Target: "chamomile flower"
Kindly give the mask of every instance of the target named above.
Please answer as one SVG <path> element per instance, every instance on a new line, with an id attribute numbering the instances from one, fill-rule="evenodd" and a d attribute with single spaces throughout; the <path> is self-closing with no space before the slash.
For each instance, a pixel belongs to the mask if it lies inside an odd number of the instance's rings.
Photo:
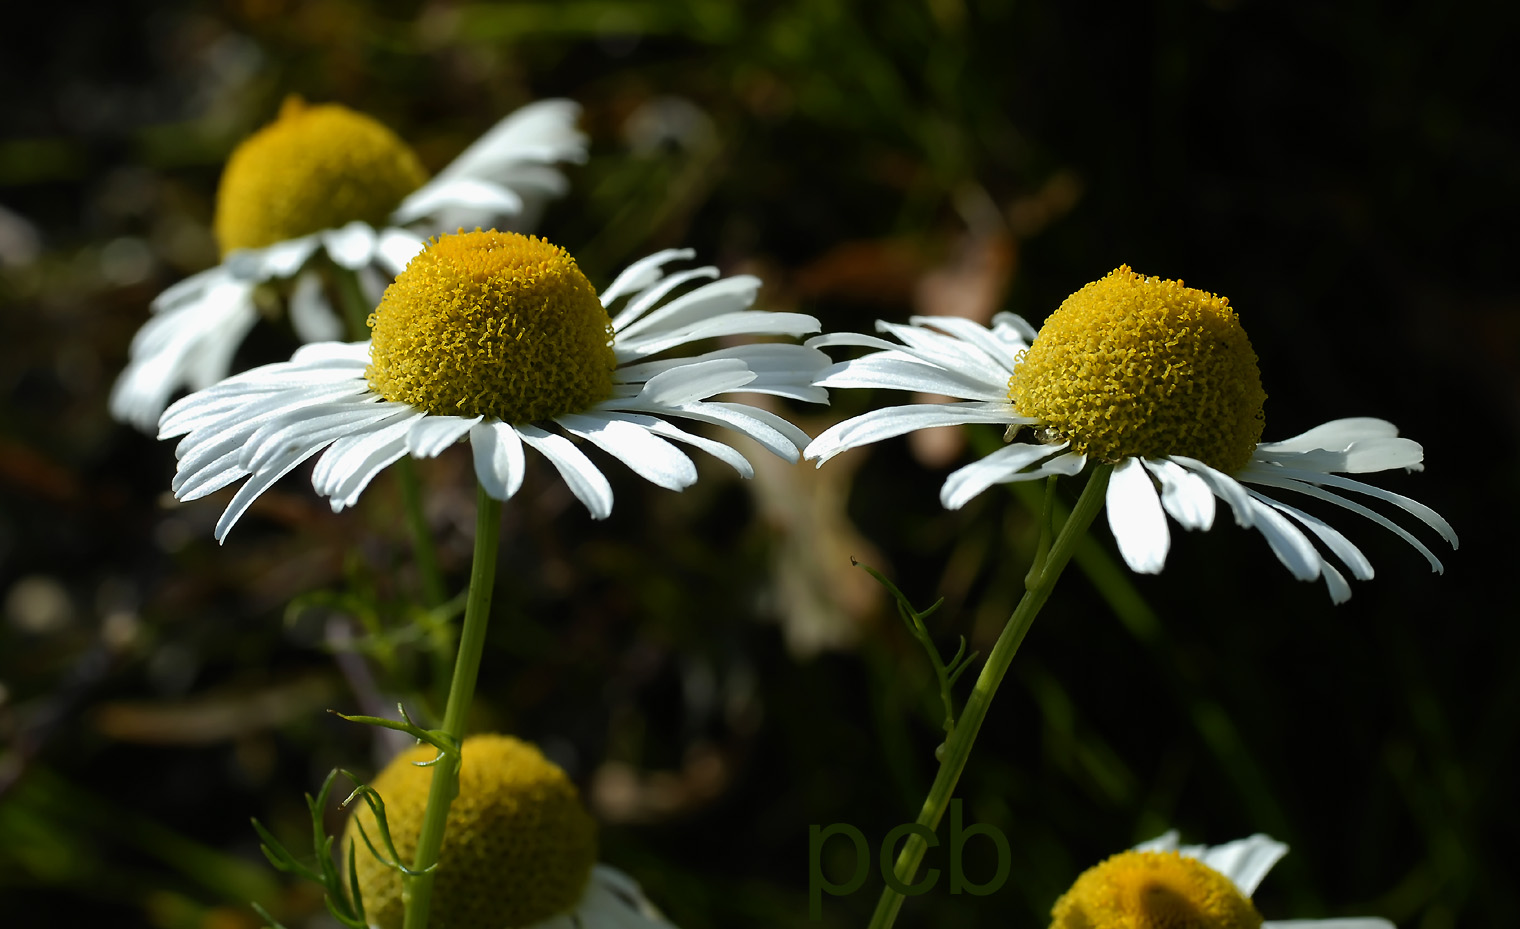
<path id="1" fill-rule="evenodd" d="M 175 402 L 160 419 L 160 438 L 182 435 L 173 490 L 181 500 L 195 499 L 247 477 L 218 522 L 215 534 L 220 541 L 249 505 L 280 477 L 325 448 L 313 471 L 313 487 L 338 510 L 353 504 L 375 475 L 405 454 L 430 458 L 467 436 L 480 483 L 490 497 L 506 501 L 523 483 L 525 445 L 547 458 L 596 519 L 609 515 L 613 491 L 600 469 L 565 435 L 585 439 L 659 486 L 679 490 L 696 481 L 695 465 L 673 442 L 691 444 L 752 477 L 749 460 L 728 445 L 684 431 L 669 420 L 682 419 L 728 427 L 793 462 L 809 437 L 782 417 L 751 405 L 709 399 L 718 394 L 743 391 L 824 403 L 827 391 L 811 385 L 829 361 L 820 351 L 795 344 L 745 344 L 674 358 L 667 353 L 699 340 L 730 336 L 799 336 L 819 329 L 808 315 L 750 310 L 760 281 L 747 275 L 716 279 L 672 297 L 680 287 L 718 274 L 711 266 L 665 274 L 665 264 L 693 256 L 690 250 L 665 250 L 630 265 L 599 297 L 568 252 L 543 240 L 513 233 L 477 232 L 439 237 L 398 275 L 370 319 L 371 342 L 303 345 L 289 361 L 249 370 Z M 628 297 L 615 317 L 606 308 Z"/>
<path id="2" fill-rule="evenodd" d="M 1394 929 L 1391 923 L 1381 918 L 1355 918 L 1265 921 L 1249 899 L 1268 872 L 1288 851 L 1288 846 L 1261 834 L 1217 846 L 1179 846 L 1177 833 L 1173 831 L 1112 857 L 1084 872 L 1053 907 L 1051 929 L 1247 929 L 1314 927 L 1321 929 Z"/>
<path id="3" fill-rule="evenodd" d="M 129 363 L 113 387 L 109 408 L 115 418 L 149 431 L 176 390 L 205 388 L 228 375 L 234 353 L 259 319 L 253 293 L 264 282 L 294 278 L 288 305 L 292 327 L 303 343 L 342 338 L 342 323 L 326 305 L 313 259 L 322 253 L 339 266 L 375 282 L 375 293 L 421 249 L 426 235 L 503 220 L 520 229 L 533 221 L 548 198 L 563 193 L 567 182 L 554 163 L 585 161 L 585 137 L 574 128 L 580 107 L 568 100 L 539 101 L 510 114 L 430 180 L 416 155 L 400 138 L 375 120 L 340 105 L 309 105 L 292 96 L 275 121 L 243 141 L 228 159 L 218 190 L 214 226 L 223 262 L 170 287 L 151 302 L 152 315 L 132 340 Z"/>
<path id="4" fill-rule="evenodd" d="M 510 929 L 668 929 L 669 924 L 643 895 L 637 883 L 616 869 L 597 863 L 596 826 L 564 771 L 545 758 L 536 747 L 505 735 L 477 735 L 463 740 L 458 795 L 450 805 L 432 893 L 430 924 L 441 926 Z M 399 755 L 370 784 L 383 799 L 389 831 L 402 862 L 411 863 L 427 805 L 433 768 L 420 766 L 437 755 L 432 746 L 422 745 Z M 376 815 L 362 803 L 350 819 L 345 841 L 354 847 L 355 876 L 369 924 L 377 929 L 399 929 L 403 924 L 402 875 L 373 855 L 382 848 Z"/>
<path id="5" fill-rule="evenodd" d="M 831 366 L 816 383 L 824 387 L 873 387 L 920 391 L 960 398 L 958 402 L 885 407 L 842 422 L 819 435 L 803 453 L 820 464 L 848 449 L 929 427 L 983 422 L 1007 426 L 1008 445 L 950 474 L 940 493 L 944 507 L 956 509 L 993 484 L 1080 473 L 1089 462 L 1114 464 L 1105 502 L 1108 521 L 1126 564 L 1139 573 L 1159 573 L 1170 548 L 1167 514 L 1187 529 L 1208 530 L 1215 519 L 1215 497 L 1227 502 L 1238 525 L 1259 529 L 1278 559 L 1300 580 L 1323 579 L 1337 604 L 1351 596 L 1347 580 L 1310 538 L 1317 540 L 1358 579 L 1371 579 L 1374 570 L 1363 553 L 1331 525 L 1268 494 L 1287 490 L 1329 503 L 1370 519 L 1407 541 L 1440 573 L 1442 562 L 1410 532 L 1351 496 L 1376 498 L 1427 524 L 1455 548 L 1458 538 L 1435 511 L 1409 498 L 1341 475 L 1395 469 L 1422 470 L 1423 449 L 1386 421 L 1368 418 L 1337 419 L 1285 440 L 1262 444 L 1264 394 L 1254 353 L 1234 311 L 1224 298 L 1121 268 L 1069 296 L 1037 333 L 1017 315 L 999 313 L 990 329 L 970 320 L 950 317 L 912 317 L 908 326 L 879 322 L 878 329 L 899 341 L 848 333 L 823 335 L 807 341 L 810 347 L 859 346 L 878 350 Z"/>

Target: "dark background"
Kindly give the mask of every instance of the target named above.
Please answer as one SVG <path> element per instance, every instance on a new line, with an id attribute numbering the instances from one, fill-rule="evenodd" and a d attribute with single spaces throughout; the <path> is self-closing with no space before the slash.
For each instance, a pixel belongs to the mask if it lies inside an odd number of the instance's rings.
<path id="1" fill-rule="evenodd" d="M 208 227 L 219 168 L 237 141 L 272 117 L 286 93 L 348 104 L 392 125 L 435 171 L 503 114 L 532 99 L 563 94 L 582 102 L 593 154 L 540 227 L 603 285 L 627 261 L 672 244 L 765 280 L 761 305 L 813 313 L 832 331 L 922 312 L 1019 312 L 1036 324 L 1069 293 L 1122 263 L 1231 297 L 1261 359 L 1270 440 L 1343 415 L 1386 417 L 1426 447 L 1426 472 L 1376 479 L 1441 511 L 1463 537 L 1439 578 L 1396 537 L 1349 513 L 1328 511 L 1378 569 L 1343 607 L 1281 569 L 1260 537 L 1222 521 L 1207 537 L 1181 533 L 1159 578 L 1104 571 L 1113 555 L 1073 567 L 1014 662 L 958 791 L 968 820 L 997 825 L 1014 848 L 1010 881 L 987 898 L 937 891 L 907 903 L 902 925 L 1044 925 L 1051 902 L 1085 866 L 1171 825 L 1204 843 L 1266 830 L 1294 848 L 1255 897 L 1267 918 L 1381 914 L 1408 928 L 1513 924 L 1520 677 L 1513 605 L 1520 294 L 1511 268 L 1520 166 L 1512 44 L 1520 18 L 1511 4 L 827 0 L 466 4 L 270 0 L 200 3 L 31 4 L 0 36 L 0 598 L 0 895 L 7 925 L 256 926 L 245 900 L 259 898 L 291 927 L 320 924 L 320 899 L 264 867 L 246 818 L 254 814 L 294 845 L 303 839 L 301 796 L 337 764 L 368 773 L 387 752 L 371 732 L 325 714 L 438 684 L 429 674 L 395 485 L 382 477 L 354 511 L 334 517 L 299 478 L 287 479 L 217 547 L 214 500 L 176 507 L 167 493 L 173 449 L 109 421 L 104 399 L 155 293 L 217 260 Z M 943 475 L 994 434 L 892 441 L 816 470 L 776 465 L 745 484 L 713 462 L 682 496 L 652 488 L 610 462 L 617 510 L 595 524 L 542 467 L 506 512 L 495 617 L 473 725 L 535 739 L 570 771 L 604 826 L 602 859 L 629 871 L 683 928 L 806 923 L 808 824 L 853 823 L 874 841 L 915 814 L 932 774 L 938 703 L 927 663 L 851 554 L 885 571 L 920 605 L 946 597 L 932 628 L 948 652 L 961 633 L 985 653 L 1015 601 L 1034 541 L 1027 508 L 1001 489 L 949 514 L 936 501 Z M 457 450 L 422 470 L 451 585 L 467 577 L 472 496 L 467 455 Z M 824 926 L 863 925 L 881 885 L 875 874 L 858 895 L 824 901 Z M 829 411 L 790 410 L 809 431 L 894 398 L 843 392 Z M 275 324 L 250 341 L 239 364 L 284 358 L 292 346 Z M 991 873 L 991 846 L 969 846 L 970 877 Z M 333 596 L 288 613 L 286 604 L 317 589 Z"/>

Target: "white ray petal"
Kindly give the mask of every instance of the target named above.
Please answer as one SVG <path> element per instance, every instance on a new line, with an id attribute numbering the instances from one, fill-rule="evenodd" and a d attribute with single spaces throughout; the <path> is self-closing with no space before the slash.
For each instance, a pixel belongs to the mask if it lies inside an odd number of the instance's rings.
<path id="1" fill-rule="evenodd" d="M 320 235 L 314 234 L 283 241 L 264 248 L 236 250 L 226 255 L 223 263 L 232 275 L 243 280 L 257 283 L 273 279 L 292 278 L 321 245 Z"/>
<path id="2" fill-rule="evenodd" d="M 477 478 L 489 497 L 499 500 L 508 500 L 520 489 L 525 471 L 525 459 L 521 438 L 511 425 L 497 420 L 489 420 L 477 424 L 470 429 L 470 441 Z"/>
<path id="3" fill-rule="evenodd" d="M 405 437 L 412 425 L 426 414 L 409 408 L 407 412 L 390 421 L 367 427 L 363 432 L 347 435 L 336 440 L 314 467 L 312 481 L 314 489 L 319 495 L 330 497 L 335 512 L 356 502 L 359 495 L 378 471 L 392 463 L 405 452 Z"/>
<path id="4" fill-rule="evenodd" d="M 753 478 L 755 472 L 752 464 L 738 451 L 720 442 L 687 432 L 668 422 L 654 417 L 615 412 L 605 414 L 611 417 L 624 418 L 637 423 L 657 435 L 685 443 L 702 450 L 718 458 L 731 466 L 744 478 Z"/>
<path id="5" fill-rule="evenodd" d="M 557 423 L 571 433 L 587 440 L 620 460 L 637 474 L 660 487 L 679 491 L 697 481 L 696 468 L 690 458 L 666 440 L 631 422 L 606 415 L 568 414 L 555 418 Z"/>
<path id="6" fill-rule="evenodd" d="M 469 146 L 438 173 L 437 178 L 471 177 L 500 179 L 501 172 L 522 162 L 547 162 L 566 161 L 580 163 L 586 160 L 586 137 L 575 125 L 581 111 L 579 104 L 567 99 L 554 98 L 530 103 L 509 114 Z"/>
<path id="7" fill-rule="evenodd" d="M 1355 917 L 1351 918 L 1270 920 L 1262 922 L 1261 929 L 1398 929 L 1394 924 L 1385 919 L 1372 917 Z"/>
<path id="8" fill-rule="evenodd" d="M 1274 464 L 1322 472 L 1365 473 L 1401 468 L 1411 471 L 1423 470 L 1423 447 L 1417 442 L 1403 437 L 1375 437 L 1355 441 L 1340 450 L 1318 449 L 1301 452 L 1279 452 L 1265 451 L 1259 446 L 1253 454 L 1253 465 L 1259 467 Z"/>
<path id="9" fill-rule="evenodd" d="M 150 303 L 150 311 L 155 314 L 170 311 L 184 303 L 198 303 L 208 289 L 232 279 L 229 272 L 223 265 L 219 265 L 194 274 L 159 293 Z"/>
<path id="10" fill-rule="evenodd" d="M 807 441 L 805 434 L 788 422 L 766 411 L 741 404 L 710 402 L 689 403 L 679 406 L 661 406 L 641 403 L 636 398 L 613 405 L 610 401 L 601 405 L 599 409 L 649 413 L 664 417 L 678 417 L 727 427 L 748 436 L 774 454 L 788 461 L 796 461 L 799 447 Z"/>
<path id="11" fill-rule="evenodd" d="M 1288 846 L 1265 835 L 1259 833 L 1249 837 L 1214 846 L 1198 857 L 1202 863 L 1230 879 L 1245 896 L 1250 897 L 1270 870 L 1288 851 Z"/>
<path id="12" fill-rule="evenodd" d="M 641 402 L 662 406 L 676 406 L 705 399 L 715 394 L 738 389 L 754 380 L 756 375 L 739 359 L 730 358 L 686 364 L 666 370 L 649 379 L 643 386 L 639 396 Z"/>
<path id="13" fill-rule="evenodd" d="M 612 321 L 614 332 L 621 335 L 626 327 L 630 327 L 663 298 L 676 288 L 689 281 L 702 278 L 714 279 L 719 276 L 717 267 L 707 266 L 699 268 L 681 271 L 659 280 L 637 294 Z"/>
<path id="14" fill-rule="evenodd" d="M 353 221 L 338 229 L 326 230 L 319 234 L 324 248 L 330 258 L 341 267 L 352 271 L 365 267 L 373 261 L 377 244 L 377 235 L 372 227 L 361 221 Z"/>
<path id="15" fill-rule="evenodd" d="M 481 415 L 473 418 L 441 415 L 428 415 L 416 421 L 407 437 L 407 449 L 410 454 L 419 458 L 430 458 L 438 455 L 461 438 L 483 419 Z"/>
<path id="16" fill-rule="evenodd" d="M 723 314 L 705 319 L 678 330 L 661 329 L 650 333 L 645 337 L 624 338 L 620 335 L 614 346 L 614 352 L 620 363 L 640 359 L 678 346 L 705 339 L 744 335 L 760 336 L 765 335 L 799 337 L 818 330 L 820 322 L 814 317 L 796 313 L 743 311 Z"/>
<path id="17" fill-rule="evenodd" d="M 1399 429 L 1393 424 L 1381 419 L 1365 417 L 1339 419 L 1322 424 L 1297 435 L 1281 441 L 1259 444 L 1257 450 L 1272 453 L 1296 453 L 1323 449 L 1340 450 L 1357 441 L 1374 438 L 1396 437 Z"/>
<path id="18" fill-rule="evenodd" d="M 381 231 L 375 254 L 376 260 L 393 278 L 399 274 L 416 255 L 420 254 L 426 246 L 426 241 L 421 237 L 407 230 L 391 227 Z"/>
<path id="19" fill-rule="evenodd" d="M 320 445 L 291 455 L 276 462 L 276 466 L 253 475 L 238 490 L 218 520 L 213 535 L 219 543 L 224 542 L 226 535 L 256 499 L 279 479 L 320 450 Z"/>
<path id="20" fill-rule="evenodd" d="M 404 225 L 454 209 L 480 210 L 486 213 L 507 217 L 515 216 L 524 210 L 523 198 L 516 192 L 493 181 L 476 178 L 439 176 L 404 198 L 391 217 L 393 222 Z"/>
<path id="21" fill-rule="evenodd" d="M 989 329 L 973 320 L 950 316 L 913 316 L 908 320 L 912 324 L 922 326 L 933 326 L 978 349 L 1007 373 L 1011 375 L 1017 353 L 1030 347 L 1028 342 L 1016 336 L 1013 329 L 1006 326 L 1000 329 Z"/>
<path id="22" fill-rule="evenodd" d="M 1114 469 L 1106 492 L 1105 506 L 1109 525 L 1125 563 L 1137 573 L 1154 574 L 1162 571 L 1169 548 L 1169 535 L 1165 515 L 1154 485 L 1139 459 L 1131 457 L 1123 459 Z"/>
<path id="23" fill-rule="evenodd" d="M 404 429 L 400 431 L 386 431 L 386 441 L 370 448 L 362 461 L 354 464 L 348 474 L 334 486 L 330 501 L 333 512 L 339 512 L 346 507 L 354 505 L 363 491 L 378 473 L 406 455 L 406 439 Z"/>
<path id="24" fill-rule="evenodd" d="M 1267 505 L 1251 497 L 1249 501 L 1255 528 L 1262 533 L 1274 554 L 1297 579 L 1306 581 L 1313 580 L 1320 576 L 1324 560 L 1308 539 L 1283 516 Z"/>
<path id="25" fill-rule="evenodd" d="M 1371 580 L 1374 576 L 1374 569 L 1363 553 L 1340 532 L 1316 517 L 1248 488 L 1252 497 L 1292 517 L 1310 531 L 1347 565 L 1353 576 L 1360 580 Z"/>
<path id="26" fill-rule="evenodd" d="M 1161 484 L 1161 502 L 1164 509 L 1186 529 L 1206 531 L 1211 528 L 1215 514 L 1214 496 L 1208 485 L 1202 478 L 1173 462 L 1163 459 L 1146 459 L 1143 464 Z"/>
<path id="27" fill-rule="evenodd" d="M 1140 843 L 1134 846 L 1132 850 L 1144 852 L 1148 851 L 1165 852 L 1178 850 L 1180 835 L 1177 830 L 1171 829 L 1161 835 L 1149 840 Z M 1189 855 L 1183 857 L 1199 857 L 1196 855 Z"/>
<path id="28" fill-rule="evenodd" d="M 639 384 L 662 372 L 689 364 L 727 359 L 738 359 L 756 376 L 739 389 L 746 393 L 761 393 L 811 402 L 827 403 L 828 395 L 825 389 L 811 386 L 814 379 L 829 363 L 828 356 L 817 350 L 789 343 L 753 343 L 722 348 L 697 355 L 643 362 L 620 367 L 614 371 L 614 384 Z"/>
<path id="29" fill-rule="evenodd" d="M 1008 403 L 965 402 L 937 404 L 912 404 L 882 408 L 845 420 L 826 430 L 808 444 L 803 457 L 818 460 L 819 465 L 846 450 L 925 428 L 973 423 L 1031 424 L 1034 420 L 1017 416 Z"/>
<path id="30" fill-rule="evenodd" d="M 758 278 L 751 275 L 738 275 L 716 280 L 688 292 L 618 328 L 618 339 L 621 344 L 644 335 L 655 336 L 682 330 L 695 322 L 742 311 L 752 305 L 761 283 Z M 670 283 L 669 278 L 636 299 L 633 304 L 653 303 L 655 295 L 663 296 L 668 291 Z M 671 278 L 694 276 L 698 272 L 684 272 Z M 716 274 L 716 269 L 699 269 Z"/>
<path id="31" fill-rule="evenodd" d="M 1242 528 L 1251 528 L 1254 524 L 1254 511 L 1250 504 L 1248 495 L 1244 487 L 1233 478 L 1195 459 L 1184 456 L 1172 455 L 1166 459 L 1182 466 L 1203 480 L 1215 496 L 1229 504 L 1234 515 L 1236 524 Z"/>
<path id="32" fill-rule="evenodd" d="M 951 473 L 942 486 L 940 494 L 941 504 L 948 509 L 958 509 L 992 485 L 1016 480 L 1023 469 L 1066 448 L 1068 443 L 1057 445 L 1039 445 L 1016 443 L 999 449 Z"/>
<path id="33" fill-rule="evenodd" d="M 999 338 L 1011 342 L 1015 337 L 1030 345 L 1038 335 L 1038 331 L 1029 323 L 1022 316 L 1005 311 L 994 314 L 992 321 L 992 327 L 994 331 L 999 333 Z"/>
<path id="34" fill-rule="evenodd" d="M 660 280 L 663 275 L 662 266 L 675 260 L 688 260 L 694 258 L 695 250 L 688 249 L 666 249 L 639 260 L 630 265 L 619 274 L 610 285 L 601 292 L 600 298 L 605 308 L 622 296 L 644 290 Z"/>
<path id="35" fill-rule="evenodd" d="M 1381 514 L 1361 504 L 1325 490 L 1313 484 L 1286 479 L 1268 480 L 1259 477 L 1252 479 L 1251 483 L 1262 486 L 1271 486 L 1290 490 L 1323 500 L 1367 518 L 1396 535 L 1423 555 L 1436 573 L 1444 573 L 1444 566 L 1440 560 L 1431 550 L 1405 529 Z"/>
<path id="36" fill-rule="evenodd" d="M 612 489 L 601 471 L 578 449 L 567 439 L 530 425 L 522 425 L 514 427 L 524 442 L 548 458 L 559 472 L 572 492 L 587 508 L 594 519 L 603 519 L 610 515 L 613 503 Z"/>
<path id="37" fill-rule="evenodd" d="M 315 271 L 307 270 L 298 274 L 288 302 L 290 322 L 298 338 L 305 342 L 321 342 L 340 340 L 343 335 L 343 323 L 328 303 L 324 293 L 322 276 Z"/>
<path id="38" fill-rule="evenodd" d="M 953 370 L 886 353 L 876 353 L 834 364 L 824 371 L 817 381 L 818 386 L 833 388 L 878 388 L 917 391 L 954 397 L 960 399 L 990 401 L 1008 401 L 1007 374 L 991 380 L 979 377 L 975 370 Z"/>
<path id="39" fill-rule="evenodd" d="M 1268 483 L 1273 478 L 1285 478 L 1305 483 L 1329 486 L 1370 496 L 1393 504 L 1406 511 L 1437 531 L 1454 550 L 1458 548 L 1458 539 L 1450 524 L 1432 509 L 1410 498 L 1369 484 L 1335 475 L 1283 467 L 1266 468 L 1248 465 L 1239 478 L 1248 482 Z"/>
<path id="40" fill-rule="evenodd" d="M 934 366 L 949 371 L 959 372 L 981 383 L 1001 382 L 1005 389 L 1011 372 L 1000 362 L 987 354 L 974 344 L 932 329 L 888 323 L 884 321 L 877 321 L 878 331 L 887 331 L 898 337 L 913 355 Z"/>

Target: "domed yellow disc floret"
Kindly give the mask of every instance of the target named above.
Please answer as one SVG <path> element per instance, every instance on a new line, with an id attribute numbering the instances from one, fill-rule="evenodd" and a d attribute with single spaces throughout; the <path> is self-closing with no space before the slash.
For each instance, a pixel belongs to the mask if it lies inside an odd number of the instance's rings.
<path id="1" fill-rule="evenodd" d="M 263 247 L 358 220 L 381 226 L 403 198 L 427 181 L 427 174 L 414 152 L 391 131 L 373 119 L 339 105 L 308 105 L 294 95 L 286 100 L 277 119 L 242 142 L 228 160 L 218 189 L 214 228 L 223 255 L 240 248 Z"/>
<path id="2" fill-rule="evenodd" d="M 1172 852 L 1146 852 L 1128 851 L 1113 856 L 1083 873 L 1053 907 L 1051 929 L 1258 929 L 1264 921 L 1249 899 L 1225 876 L 1194 859 Z"/>
<path id="3" fill-rule="evenodd" d="M 1017 360 L 1008 393 L 1019 414 L 1039 419 L 1054 435 L 1070 440 L 1074 450 L 1108 463 L 1130 456 L 1189 455 L 1229 474 L 1246 465 L 1263 431 L 1263 392 L 1255 353 L 1227 299 L 1171 281 L 1145 277 L 1124 266 L 1073 294 L 1049 317 L 1030 348 Z"/>
<path id="4" fill-rule="evenodd" d="M 596 855 L 595 823 L 580 804 L 577 791 L 561 769 L 544 758 L 536 747 L 506 736 L 479 735 L 463 741 L 459 794 L 450 808 L 430 907 L 430 925 L 447 929 L 518 929 L 569 911 L 583 895 Z M 435 749 L 424 744 L 398 756 L 370 784 L 383 798 L 391 834 L 403 863 L 412 863 L 428 797 L 433 769 L 414 764 L 434 757 Z M 361 802 L 346 829 L 345 843 L 356 844 L 355 866 L 368 922 L 383 929 L 400 929 L 404 914 L 401 874 L 376 860 L 357 832 L 360 823 L 377 849 L 384 850 L 373 813 Z"/>
<path id="5" fill-rule="evenodd" d="M 592 287 L 568 252 L 541 239 L 510 233 L 478 231 L 439 237 L 397 277 L 370 318 L 373 342 L 367 380 L 376 393 L 434 414 L 495 417 L 511 424 L 525 424 L 587 409 L 611 395 L 614 367 L 611 321 Z"/>

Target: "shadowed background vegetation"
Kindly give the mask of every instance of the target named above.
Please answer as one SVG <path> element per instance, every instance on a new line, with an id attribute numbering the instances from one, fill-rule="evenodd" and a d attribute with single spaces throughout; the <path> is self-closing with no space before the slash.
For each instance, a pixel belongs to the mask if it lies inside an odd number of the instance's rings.
<path id="1" fill-rule="evenodd" d="M 294 846 L 304 838 L 302 797 L 335 765 L 370 774 L 396 746 L 325 713 L 425 706 L 437 687 L 394 481 L 382 476 L 355 509 L 335 517 L 297 475 L 267 494 L 221 548 L 210 537 L 221 499 L 174 505 L 172 448 L 109 421 L 104 399 L 155 293 L 218 260 L 209 230 L 215 186 L 226 155 L 292 92 L 369 112 L 401 133 L 434 171 L 515 106 L 550 95 L 580 101 L 593 155 L 539 227 L 602 285 L 628 260 L 683 244 L 728 272 L 761 275 L 763 307 L 813 313 L 832 331 L 920 313 L 1020 313 L 1037 325 L 1067 294 L 1123 263 L 1231 297 L 1261 359 L 1270 440 L 1343 415 L 1383 416 L 1426 445 L 1426 473 L 1379 479 L 1448 516 L 1464 541 L 1437 578 L 1414 551 L 1366 520 L 1330 511 L 1379 571 L 1340 608 L 1278 566 L 1261 538 L 1223 520 L 1207 537 L 1177 531 L 1165 573 L 1140 579 L 1119 568 L 1103 521 L 1014 661 L 958 792 L 968 820 L 997 825 L 1014 849 L 1008 884 L 986 898 L 936 891 L 908 902 L 902 925 L 1042 926 L 1054 899 L 1086 865 L 1172 825 L 1203 843 L 1265 830 L 1294 848 L 1255 898 L 1266 917 L 1381 914 L 1408 928 L 1513 924 L 1520 693 L 1511 582 L 1520 388 L 1520 297 L 1511 270 L 1520 163 L 1509 48 L 1520 14 L 1499 4 L 878 0 L 500 3 L 231 0 L 33 5 L 0 39 L 0 874 L 6 925 L 257 926 L 246 900 L 259 899 L 291 927 L 324 925 L 320 900 L 265 867 L 247 818 L 254 814 Z M 999 437 L 971 430 L 887 442 L 817 470 L 770 461 L 746 484 L 712 461 L 684 495 L 653 488 L 608 461 L 616 512 L 596 524 L 542 466 L 507 507 L 494 619 L 473 726 L 530 737 L 567 768 L 603 825 L 602 859 L 628 870 L 684 929 L 806 923 L 808 824 L 853 823 L 874 841 L 915 814 L 933 772 L 939 705 L 928 665 L 852 555 L 881 569 L 920 605 L 945 597 L 932 629 L 949 652 L 960 634 L 985 653 L 1016 600 L 1035 541 L 1026 500 L 997 488 L 952 514 L 937 503 L 944 474 Z M 473 500 L 468 456 L 459 449 L 422 468 L 446 572 L 456 589 L 467 577 Z M 856 896 L 825 900 L 823 926 L 863 925 L 881 885 L 875 874 Z M 811 432 L 894 397 L 843 392 L 830 410 L 788 409 Z M 280 325 L 261 327 L 238 366 L 285 358 L 293 344 Z M 967 845 L 971 878 L 992 873 L 991 845 Z M 852 865 L 843 841 L 824 860 L 839 879 Z"/>

